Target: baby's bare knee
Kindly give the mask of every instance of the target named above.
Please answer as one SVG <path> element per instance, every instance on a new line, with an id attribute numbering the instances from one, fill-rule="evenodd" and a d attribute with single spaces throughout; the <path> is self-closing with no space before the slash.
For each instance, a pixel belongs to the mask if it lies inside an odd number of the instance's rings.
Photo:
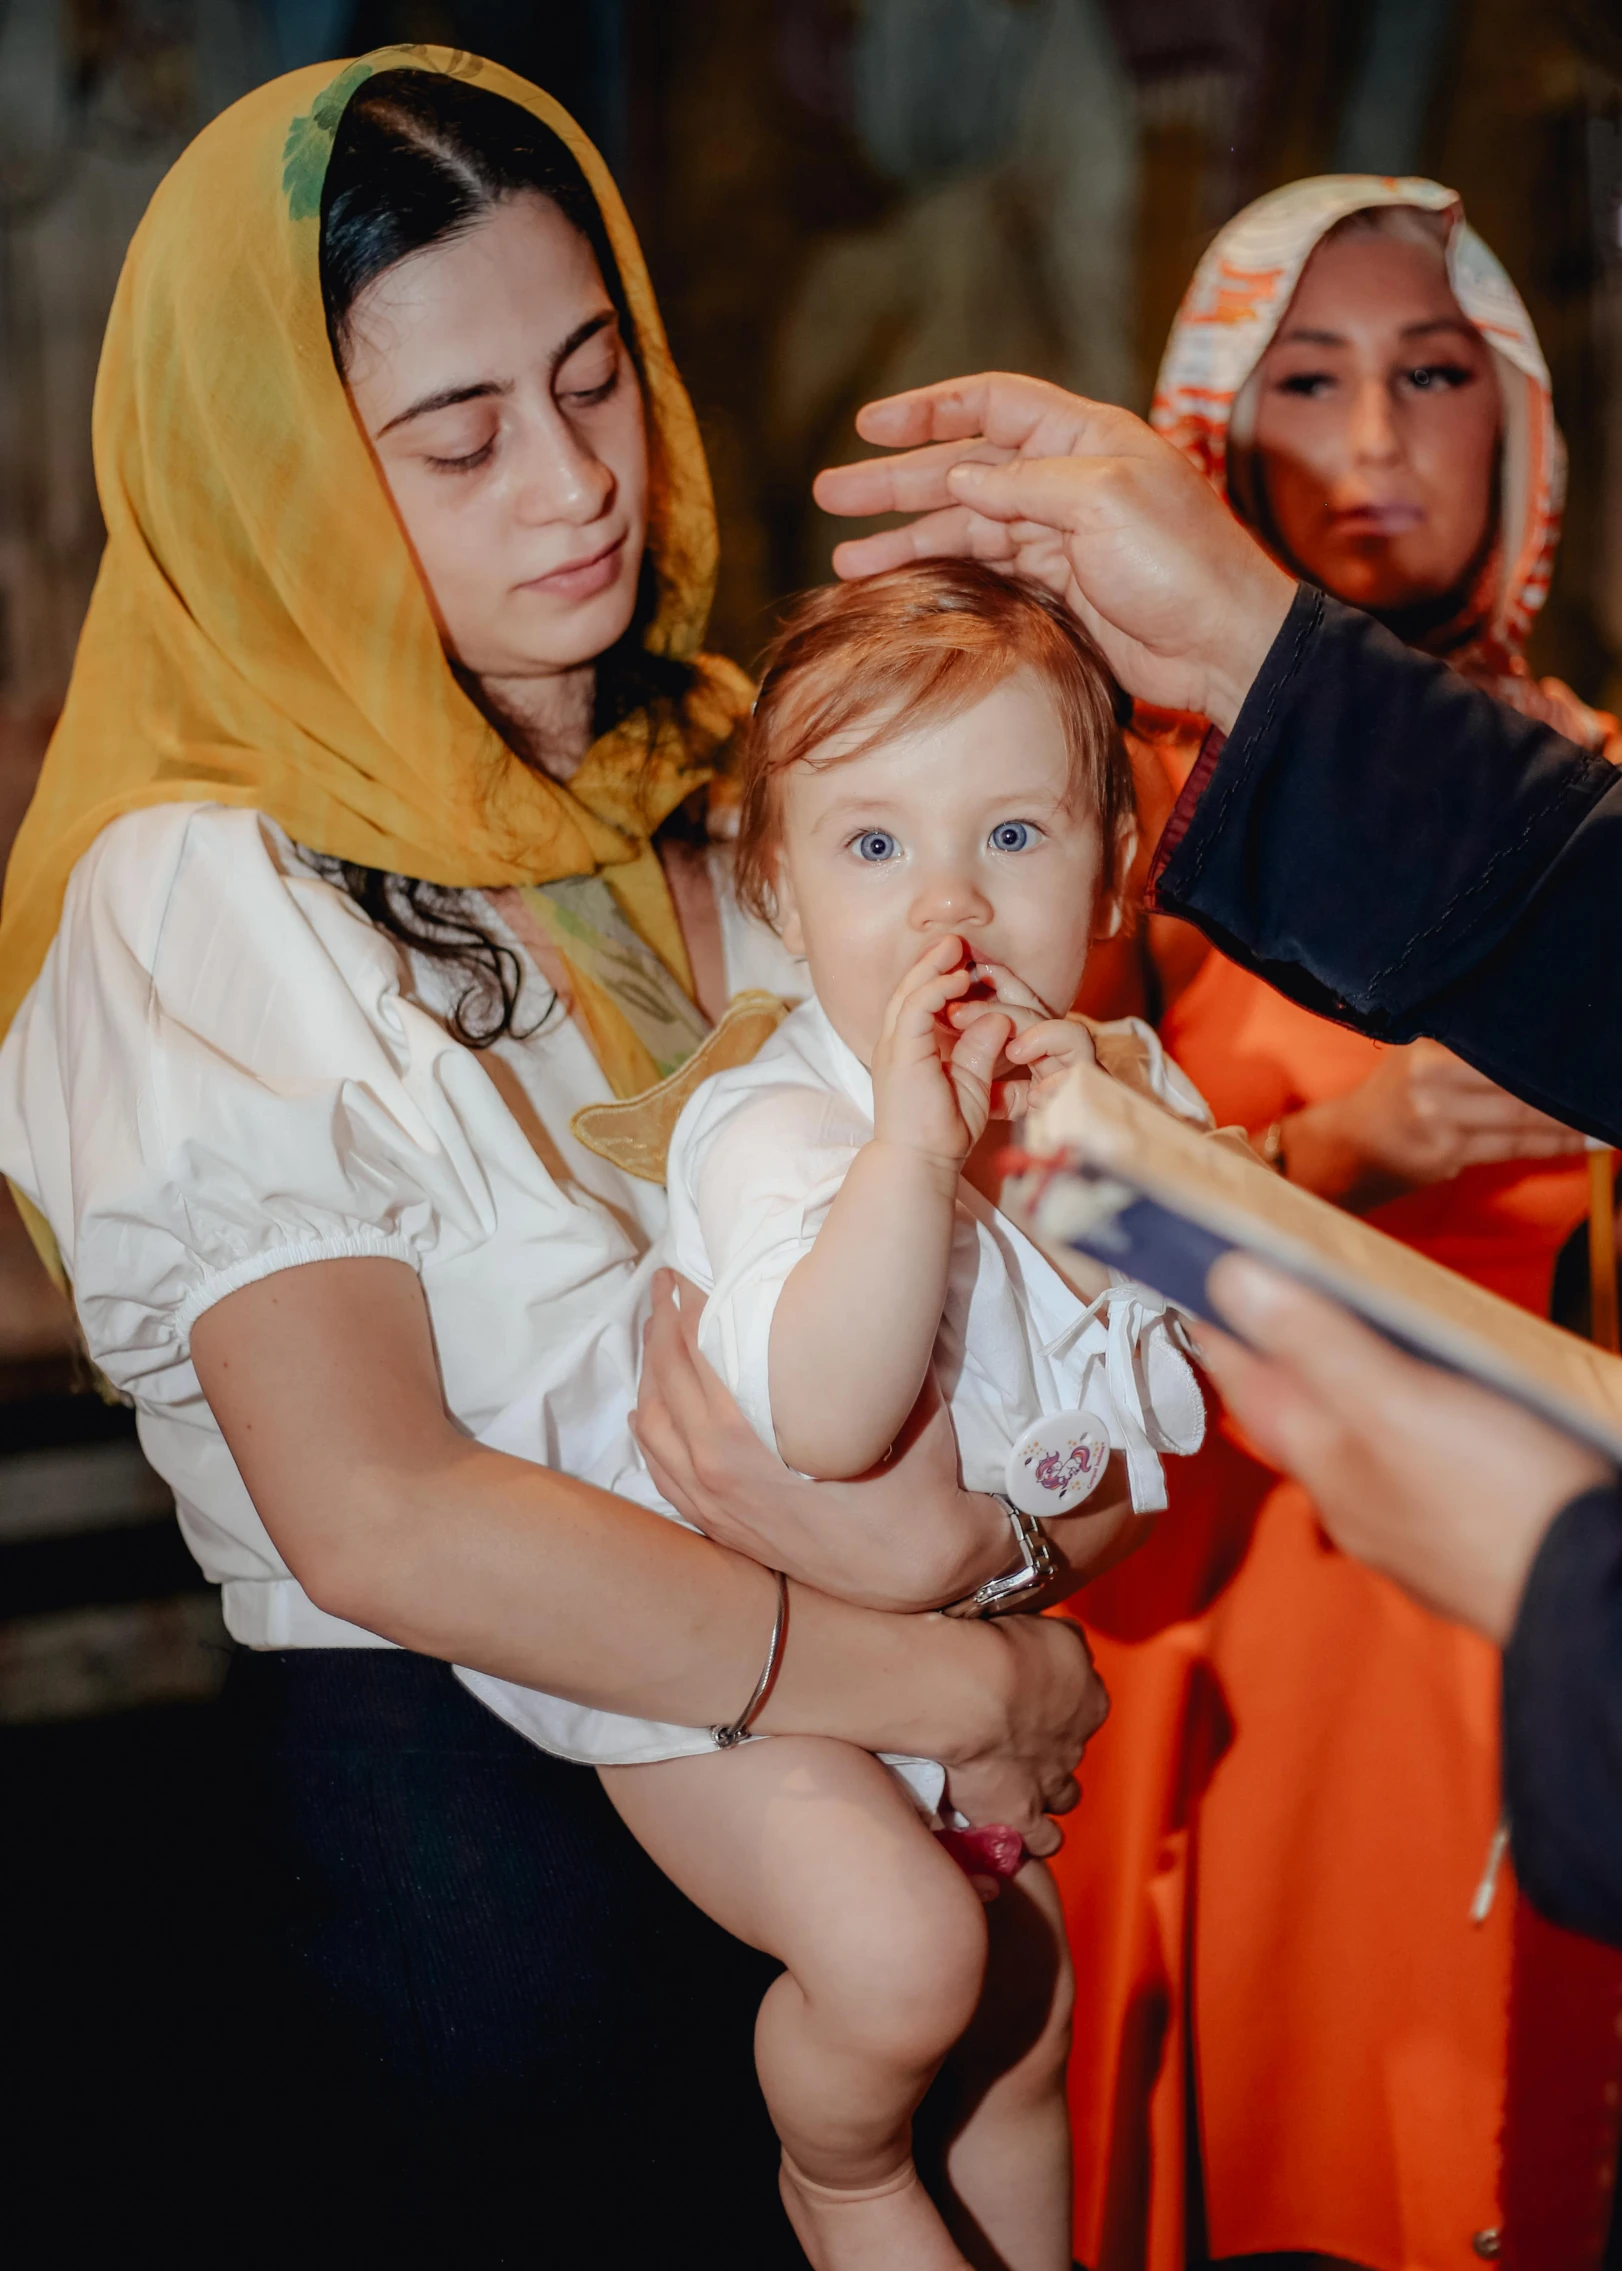
<path id="1" fill-rule="evenodd" d="M 939 2062 L 963 2034 L 973 2018 L 984 1984 L 987 1944 L 984 1910 L 970 1885 L 952 1863 L 922 1871 L 905 1896 L 867 1903 L 850 1917 L 842 1936 L 842 1959 L 819 1969 L 813 1980 L 801 1980 L 811 2002 L 855 2045 L 888 2064 L 921 2070 Z"/>

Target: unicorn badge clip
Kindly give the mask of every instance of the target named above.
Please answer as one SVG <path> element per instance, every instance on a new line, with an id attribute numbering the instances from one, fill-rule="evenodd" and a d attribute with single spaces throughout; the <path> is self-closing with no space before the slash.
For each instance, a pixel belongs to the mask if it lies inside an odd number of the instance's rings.
<path id="1" fill-rule="evenodd" d="M 1078 1410 L 1043 1416 L 1021 1434 L 1008 1454 L 1005 1476 L 1006 1494 L 1020 1511 L 1036 1518 L 1070 1513 L 1094 1492 L 1109 1458 L 1110 1442 L 1104 1427 L 1090 1413 Z"/>

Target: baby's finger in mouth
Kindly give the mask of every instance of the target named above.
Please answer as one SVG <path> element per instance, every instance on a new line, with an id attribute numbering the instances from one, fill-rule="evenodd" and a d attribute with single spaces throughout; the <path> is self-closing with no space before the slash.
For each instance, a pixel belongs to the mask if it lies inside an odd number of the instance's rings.
<path id="1" fill-rule="evenodd" d="M 1024 981 L 1006 966 L 991 960 L 976 960 L 971 965 L 972 975 L 977 985 L 984 985 L 992 996 L 1006 1008 L 1023 1010 L 1048 1019 L 1053 1013 Z"/>

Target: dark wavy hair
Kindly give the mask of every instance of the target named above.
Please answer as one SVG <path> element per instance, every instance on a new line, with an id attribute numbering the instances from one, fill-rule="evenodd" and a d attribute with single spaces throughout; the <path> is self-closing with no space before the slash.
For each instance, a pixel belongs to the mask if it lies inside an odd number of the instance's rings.
<path id="1" fill-rule="evenodd" d="M 504 200 L 529 193 L 547 198 L 592 248 L 640 380 L 638 345 L 618 266 L 597 201 L 574 155 L 555 133 L 514 102 L 442 73 L 405 69 L 378 72 L 361 82 L 340 119 L 323 187 L 320 222 L 320 279 L 329 340 L 340 373 L 346 368 L 356 303 L 371 284 L 402 261 L 473 228 Z M 378 926 L 407 947 L 454 969 L 466 981 L 449 1020 L 454 1037 L 478 1049 L 514 1031 L 523 971 L 516 955 L 487 931 L 470 894 L 320 854 L 304 855 Z M 658 601 L 653 562 L 645 556 L 633 619 L 617 644 L 597 660 L 592 731 L 599 735 L 652 703 L 679 701 L 691 682 L 688 667 L 648 653 L 643 641 Z M 532 762 L 460 671 L 465 689 L 524 763 Z"/>

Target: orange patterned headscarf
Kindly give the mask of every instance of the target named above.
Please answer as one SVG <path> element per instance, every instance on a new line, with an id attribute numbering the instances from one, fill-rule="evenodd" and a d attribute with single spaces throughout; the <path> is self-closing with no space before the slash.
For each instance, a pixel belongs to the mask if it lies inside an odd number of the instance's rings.
<path id="1" fill-rule="evenodd" d="M 571 119 L 545 94 L 496 66 L 447 50 L 407 47 L 297 72 L 250 93 L 197 137 L 158 189 L 129 250 L 108 327 L 93 413 L 97 480 L 109 536 L 63 713 L 7 871 L 0 939 L 0 1031 L 10 1020 L 48 951 L 70 869 L 101 830 L 125 811 L 168 801 L 211 801 L 264 811 L 312 850 L 452 887 L 534 884 L 606 870 L 633 911 L 652 870 L 650 833 L 698 784 L 750 697 L 741 672 L 700 650 L 715 574 L 717 530 L 695 416 L 675 371 L 636 237 L 604 164 Z M 455 73 L 522 107 L 564 140 L 594 193 L 621 273 L 645 383 L 652 464 L 649 545 L 659 589 L 647 646 L 693 666 L 692 688 L 678 715 L 637 714 L 595 744 L 566 789 L 516 759 L 457 685 L 404 537 L 348 402 L 328 344 L 319 275 L 319 200 L 336 128 L 350 94 L 376 69 Z M 641 927 L 675 968 L 684 967 L 668 902 L 643 890 Z"/>
<path id="2" fill-rule="evenodd" d="M 1528 313 L 1503 267 L 1466 222 L 1456 193 L 1427 179 L 1332 174 L 1296 182 L 1254 201 L 1220 231 L 1198 265 L 1175 320 L 1159 373 L 1149 418 L 1228 496 L 1230 430 L 1236 401 L 1272 341 L 1314 248 L 1340 220 L 1375 207 L 1407 207 L 1440 217 L 1450 284 L 1462 310 L 1492 350 L 1504 408 L 1498 542 L 1482 590 L 1472 596 L 1469 636 L 1447 659 L 1522 706 L 1543 710 L 1549 698 L 1531 682 L 1521 656 L 1535 616 L 1547 597 L 1564 496 L 1565 454 L 1554 416 L 1548 371 Z"/>

